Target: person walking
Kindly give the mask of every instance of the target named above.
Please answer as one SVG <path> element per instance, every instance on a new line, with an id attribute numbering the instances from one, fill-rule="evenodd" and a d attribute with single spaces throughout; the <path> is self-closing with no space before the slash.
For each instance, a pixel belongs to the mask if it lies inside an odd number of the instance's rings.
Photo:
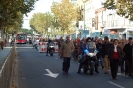
<path id="1" fill-rule="evenodd" d="M 109 54 L 108 55 L 110 56 L 108 56 L 110 60 L 110 64 L 112 79 L 113 79 L 117 80 L 116 76 L 117 77 L 118 68 L 120 60 L 121 62 L 122 56 L 122 50 L 120 46 L 118 45 L 119 41 L 116 39 L 114 39 L 113 44 L 114 45 L 111 45 L 110 49 L 109 47 Z"/>
<path id="2" fill-rule="evenodd" d="M 109 66 L 110 68 L 110 63 L 108 55 L 109 49 L 112 44 L 109 42 L 109 39 L 106 35 L 104 38 L 104 43 L 102 45 L 102 56 L 104 63 L 104 72 L 105 70 L 104 74 L 108 74 Z"/>
<path id="3" fill-rule="evenodd" d="M 126 43 L 126 39 L 123 38 L 121 41 L 122 42 L 118 45 L 121 47 L 122 51 L 122 58 L 120 63 L 121 69 L 121 74 L 123 74 L 125 72 L 124 67 L 125 55 L 124 51 L 123 50 L 124 47 Z"/>
<path id="4" fill-rule="evenodd" d="M 72 53 L 74 50 L 74 45 L 70 40 L 70 36 L 68 36 L 70 35 L 66 36 L 66 41 L 62 42 L 59 52 L 59 56 L 63 58 L 63 67 L 62 68 L 63 74 L 68 74 L 68 73 L 70 66 L 70 61 Z"/>
<path id="5" fill-rule="evenodd" d="M 3 39 L 0 43 L 2 51 L 4 48 L 4 43 Z"/>
<path id="6" fill-rule="evenodd" d="M 133 40 L 131 36 L 129 39 L 129 43 L 124 46 L 123 50 L 125 54 L 125 75 L 133 76 L 131 75 L 132 71 L 132 62 L 133 48 Z"/>
<path id="7" fill-rule="evenodd" d="M 98 63 L 98 68 L 99 66 L 99 61 L 103 70 L 104 67 L 103 64 L 102 51 L 102 41 L 101 37 L 98 41 L 98 44 L 97 42 L 96 47 L 98 51 L 97 55 Z"/>

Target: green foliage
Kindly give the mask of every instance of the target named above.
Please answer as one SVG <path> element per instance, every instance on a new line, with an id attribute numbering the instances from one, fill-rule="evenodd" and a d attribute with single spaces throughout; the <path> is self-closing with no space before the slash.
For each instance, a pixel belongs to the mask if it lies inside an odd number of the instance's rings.
<path id="1" fill-rule="evenodd" d="M 32 34 L 31 35 L 33 34 L 33 30 L 30 30 L 28 29 L 23 28 L 18 31 L 21 32 L 28 34 Z"/>
<path id="2" fill-rule="evenodd" d="M 105 4 L 104 2 L 103 4 L 105 8 L 110 9 L 116 9 L 115 2 L 115 0 L 106 0 Z"/>
<path id="3" fill-rule="evenodd" d="M 108 0 L 104 3 L 104 7 L 108 9 L 115 9 L 116 10 L 118 15 L 123 16 L 126 18 L 129 18 L 129 20 L 133 20 L 133 0 Z"/>
<path id="4" fill-rule="evenodd" d="M 69 1 L 71 0 L 62 0 L 61 3 L 54 2 L 51 8 L 51 10 L 57 20 L 59 25 L 57 25 L 61 27 L 61 30 L 66 31 L 68 31 L 70 27 L 74 26 L 73 23 L 74 22 L 76 22 L 78 17 L 78 14 L 77 9 L 74 4 Z"/>
<path id="5" fill-rule="evenodd" d="M 4 27 L 6 32 L 11 33 L 18 32 L 16 31 L 20 30 L 21 27 L 23 22 L 22 23 L 23 17 L 23 15 L 31 11 L 32 9 L 33 11 L 34 5 L 37 0 L 0 0 L 0 22 L 1 22 L 3 27 Z"/>
<path id="6" fill-rule="evenodd" d="M 45 32 L 46 34 L 47 32 L 49 27 L 51 27 L 53 22 L 51 21 L 53 21 L 53 17 L 52 14 L 51 14 L 47 12 L 45 13 L 38 13 L 34 14 L 32 18 L 30 20 L 30 25 L 32 25 L 32 29 L 34 26 L 34 29 L 41 33 Z"/>

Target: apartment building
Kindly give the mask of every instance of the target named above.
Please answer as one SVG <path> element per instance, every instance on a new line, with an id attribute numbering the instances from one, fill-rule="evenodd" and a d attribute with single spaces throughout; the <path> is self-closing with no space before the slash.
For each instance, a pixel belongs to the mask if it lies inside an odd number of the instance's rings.
<path id="1" fill-rule="evenodd" d="M 97 13 L 95 14 L 97 19 L 96 24 L 96 29 L 97 29 L 103 33 L 103 34 L 110 34 L 110 36 L 114 35 L 121 39 L 121 38 L 125 38 L 127 39 L 128 37 L 132 37 L 133 35 L 133 31 L 132 33 L 133 29 L 133 22 L 124 17 L 118 16 L 116 11 L 114 10 L 110 10 L 104 9 L 104 11 L 102 10 L 101 12 L 100 9 L 97 9 L 95 12 Z M 107 32 L 108 29 L 108 33 Z M 101 26 L 102 25 L 104 26 Z"/>
<path id="2" fill-rule="evenodd" d="M 80 16 L 79 19 L 80 23 L 82 20 L 82 31 L 84 28 L 83 26 L 85 25 L 85 30 L 89 30 L 89 33 L 99 32 L 103 32 L 101 33 L 104 34 L 116 35 L 121 38 L 125 38 L 132 37 L 133 35 L 133 22 L 123 17 L 118 16 L 115 10 L 108 10 L 104 8 L 103 7 L 101 3 L 104 1 L 101 0 L 77 0 L 77 3 L 79 7 L 79 12 Z M 80 26 L 79 24 L 79 28 L 80 30 Z"/>

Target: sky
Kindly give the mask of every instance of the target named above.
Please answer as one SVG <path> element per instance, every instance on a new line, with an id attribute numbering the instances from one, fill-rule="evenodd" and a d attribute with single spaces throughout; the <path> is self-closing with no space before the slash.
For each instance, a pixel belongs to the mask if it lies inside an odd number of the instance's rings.
<path id="1" fill-rule="evenodd" d="M 52 6 L 52 2 L 55 1 L 60 1 L 58 0 L 40 0 L 35 3 L 34 11 L 33 9 L 30 13 L 26 14 L 29 16 L 27 18 L 24 14 L 23 22 L 24 20 L 23 24 L 23 28 L 27 28 L 30 29 L 29 22 L 29 20 L 33 17 L 31 16 L 35 13 L 40 13 L 38 12 L 44 13 L 50 11 L 50 7 Z"/>

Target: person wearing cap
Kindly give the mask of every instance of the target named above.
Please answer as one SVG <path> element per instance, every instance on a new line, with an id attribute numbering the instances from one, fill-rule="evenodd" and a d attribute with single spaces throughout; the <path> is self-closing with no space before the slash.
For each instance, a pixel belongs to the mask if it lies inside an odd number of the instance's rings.
<path id="1" fill-rule="evenodd" d="M 131 36 L 129 39 L 129 42 L 126 44 L 125 45 L 123 49 L 123 50 L 125 54 L 125 75 L 133 76 L 131 75 L 132 71 L 132 65 L 133 51 L 133 40 Z"/>

